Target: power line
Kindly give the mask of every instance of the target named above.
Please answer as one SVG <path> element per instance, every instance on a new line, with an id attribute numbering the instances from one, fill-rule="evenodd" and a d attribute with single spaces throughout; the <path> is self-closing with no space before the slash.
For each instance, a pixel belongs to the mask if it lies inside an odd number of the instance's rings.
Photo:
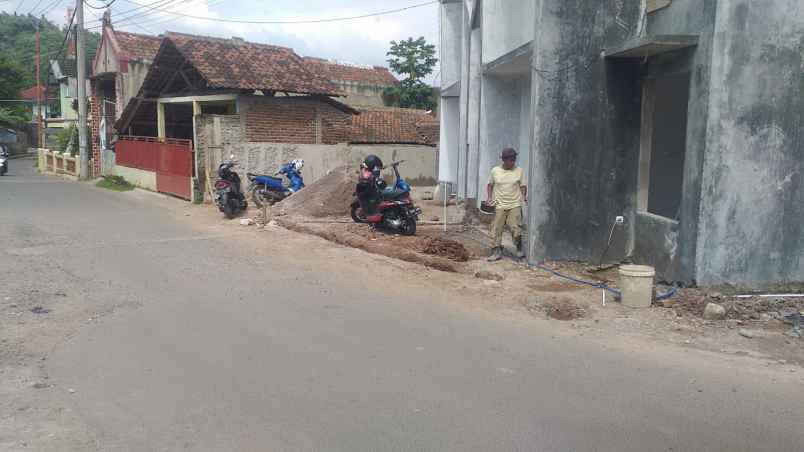
<path id="1" fill-rule="evenodd" d="M 191 15 L 158 8 L 148 8 L 148 9 L 162 12 L 176 16 L 208 21 L 249 24 L 274 24 L 278 25 L 285 24 L 309 24 L 335 22 L 353 20 L 397 13 L 434 4 L 438 3 L 438 0 L 433 0 L 405 7 L 354 16 L 335 18 L 314 19 L 302 20 L 251 20 L 239 19 L 217 18 Z M 130 3 L 138 4 L 135 1 Z"/>
<path id="2" fill-rule="evenodd" d="M 61 3 L 64 1 L 62 0 L 54 0 L 54 1 L 45 7 L 38 15 L 43 16 L 47 15 Z"/>
<path id="3" fill-rule="evenodd" d="M 124 25 L 134 25 L 136 26 L 141 25 L 152 26 L 168 22 L 174 21 L 176 19 L 172 17 L 161 17 L 156 16 L 152 17 L 144 18 L 142 22 L 128 21 L 130 18 L 124 21 Z M 214 0 L 210 2 L 209 1 L 208 6 L 216 5 L 220 3 L 225 0 Z M 147 12 L 144 14 L 148 15 L 152 14 L 156 15 L 157 13 Z M 117 21 L 114 25 L 120 25 L 121 21 Z M 152 34 L 157 34 L 152 32 L 148 32 Z M 186 1 L 191 1 L 189 0 L 183 0 Z"/>
<path id="4" fill-rule="evenodd" d="M 122 15 L 135 10 L 157 4 L 161 7 L 173 6 L 171 4 L 180 0 L 157 0 L 157 1 L 147 5 L 143 5 L 139 8 L 135 8 L 118 14 L 119 18 L 113 22 L 115 26 L 125 24 L 134 19 L 151 15 L 156 13 L 149 11 L 143 11 L 128 15 L 127 17 Z M 102 19 L 97 21 L 99 23 L 91 27 L 87 27 L 87 29 L 98 29 L 103 27 Z M 182 0 L 187 1 L 189 0 Z"/>
<path id="5" fill-rule="evenodd" d="M 41 4 L 43 0 L 38 0 L 36 4 L 28 11 L 28 14 L 32 14 L 30 13 L 37 8 L 38 8 L 40 4 Z"/>
<path id="6" fill-rule="evenodd" d="M 146 11 L 133 14 L 126 16 L 125 15 L 148 7 L 157 6 L 164 7 L 173 2 L 178 0 L 156 0 L 154 2 L 142 5 L 137 4 L 139 6 L 117 13 L 117 16 L 120 16 L 122 20 L 127 20 L 139 16 L 153 14 L 152 12 Z M 102 22 L 102 20 L 93 20 L 92 22 Z M 133 2 L 128 2 L 133 4 Z"/>
<path id="7" fill-rule="evenodd" d="M 14 9 L 14 13 L 15 13 L 22 7 L 26 0 L 21 0 L 19 4 L 18 3 Z"/>
<path id="8" fill-rule="evenodd" d="M 89 1 L 85 0 L 83 0 L 83 3 L 87 6 L 92 9 L 101 10 L 108 8 L 113 4 L 114 4 L 116 0 L 112 0 L 108 3 L 106 5 L 100 6 L 96 6 L 92 5 Z"/>
<path id="9" fill-rule="evenodd" d="M 69 37 L 72 26 L 75 19 L 76 13 L 74 9 L 72 15 L 66 27 L 66 31 L 58 52 L 57 51 L 55 60 L 59 60 L 60 56 Z M 49 85 L 50 79 L 51 71 L 49 71 L 46 79 L 45 86 Z"/>

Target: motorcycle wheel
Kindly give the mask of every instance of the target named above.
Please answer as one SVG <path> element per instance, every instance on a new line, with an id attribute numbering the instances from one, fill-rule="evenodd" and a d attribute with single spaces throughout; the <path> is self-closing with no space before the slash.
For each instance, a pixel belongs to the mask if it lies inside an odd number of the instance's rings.
<path id="1" fill-rule="evenodd" d="M 228 219 L 234 219 L 237 213 L 237 201 L 233 199 L 227 195 L 223 201 L 223 210 L 224 216 Z"/>
<path id="2" fill-rule="evenodd" d="M 361 210 L 359 206 L 352 206 L 351 209 L 351 216 L 354 222 L 357 223 L 364 223 L 366 222 L 365 215 L 361 216 L 362 211 Z"/>
<path id="3" fill-rule="evenodd" d="M 403 220 L 403 225 L 400 231 L 402 235 L 407 236 L 414 236 L 416 233 L 417 225 L 415 220 L 409 217 L 405 217 L 404 222 Z"/>
<path id="4" fill-rule="evenodd" d="M 251 192 L 252 198 L 253 201 L 256 207 L 261 208 L 266 204 L 271 204 L 268 200 L 263 198 L 260 193 L 260 188 L 258 187 L 254 187 Z"/>

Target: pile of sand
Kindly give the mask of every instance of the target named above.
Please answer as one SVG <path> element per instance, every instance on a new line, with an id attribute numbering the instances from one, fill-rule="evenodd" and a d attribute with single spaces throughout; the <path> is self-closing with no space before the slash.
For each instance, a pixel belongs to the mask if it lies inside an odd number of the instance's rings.
<path id="1" fill-rule="evenodd" d="M 333 170 L 325 176 L 277 204 L 277 208 L 286 215 L 295 215 L 309 217 L 349 216 L 350 208 L 357 179 L 357 173 L 346 166 L 342 166 Z"/>

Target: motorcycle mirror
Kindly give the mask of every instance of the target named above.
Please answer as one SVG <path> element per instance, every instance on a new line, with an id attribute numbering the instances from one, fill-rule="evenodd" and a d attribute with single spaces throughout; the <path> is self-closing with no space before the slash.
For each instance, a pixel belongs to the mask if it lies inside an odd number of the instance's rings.
<path id="1" fill-rule="evenodd" d="M 230 154 L 229 158 L 230 160 L 234 160 L 235 158 L 234 154 Z"/>

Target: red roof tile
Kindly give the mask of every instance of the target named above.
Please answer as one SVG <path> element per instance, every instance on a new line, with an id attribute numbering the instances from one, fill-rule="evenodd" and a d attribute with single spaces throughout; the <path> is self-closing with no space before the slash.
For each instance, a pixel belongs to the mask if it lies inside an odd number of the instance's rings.
<path id="1" fill-rule="evenodd" d="M 426 112 L 421 110 L 385 107 L 358 107 L 360 114 L 352 116 L 353 135 L 351 142 L 356 143 L 421 144 L 434 146 L 438 144 L 438 137 L 439 125 L 438 121 Z"/>
<path id="2" fill-rule="evenodd" d="M 376 66 L 370 68 L 337 63 L 319 58 L 309 57 L 304 57 L 304 62 L 308 69 L 314 72 L 322 75 L 333 81 L 345 81 L 368 85 L 390 86 L 397 85 L 399 82 L 387 68 Z"/>
<path id="3" fill-rule="evenodd" d="M 20 94 L 23 99 L 28 100 L 37 100 L 37 86 L 34 86 L 27 89 L 23 90 Z M 46 96 L 46 90 L 44 86 L 39 86 L 39 92 L 44 100 Z"/>
<path id="4" fill-rule="evenodd" d="M 138 60 L 153 61 L 161 43 L 161 38 L 156 36 L 152 36 L 126 32 L 118 31 L 114 31 L 115 37 L 120 48 L 127 58 Z"/>
<path id="5" fill-rule="evenodd" d="M 343 95 L 336 86 L 323 76 L 310 72 L 305 66 L 302 59 L 290 48 L 246 42 L 241 40 L 206 37 L 168 32 L 166 38 L 175 44 L 180 53 L 190 62 L 206 81 L 209 88 L 283 91 L 293 93 L 338 96 Z"/>

